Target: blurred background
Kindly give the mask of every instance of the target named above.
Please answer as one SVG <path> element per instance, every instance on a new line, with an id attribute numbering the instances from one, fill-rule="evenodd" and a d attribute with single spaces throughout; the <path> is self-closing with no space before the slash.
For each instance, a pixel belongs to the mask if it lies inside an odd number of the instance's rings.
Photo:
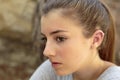
<path id="1" fill-rule="evenodd" d="M 38 0 L 0 0 L 0 80 L 28 80 L 31 75 L 40 64 L 42 61 L 40 57 L 40 54 L 36 53 L 33 48 L 33 44 L 32 33 L 34 28 L 32 22 L 33 16 L 35 9 L 37 1 Z M 117 34 L 116 41 L 116 46 L 115 50 L 116 56 L 116 62 L 119 66 L 120 64 L 120 0 L 103 0 L 110 8 L 113 14 L 115 20 L 116 26 L 116 36 Z"/>

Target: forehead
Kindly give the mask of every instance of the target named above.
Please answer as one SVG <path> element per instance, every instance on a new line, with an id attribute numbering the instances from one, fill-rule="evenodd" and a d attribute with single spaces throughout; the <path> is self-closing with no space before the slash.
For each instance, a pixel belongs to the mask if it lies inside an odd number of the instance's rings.
<path id="1" fill-rule="evenodd" d="M 58 9 L 60 10 L 54 10 L 45 15 L 42 16 L 41 21 L 41 31 L 45 32 L 43 31 L 48 30 L 55 29 L 53 30 L 58 29 L 70 29 L 76 26 L 76 27 L 80 28 L 80 24 L 79 26 L 75 20 L 68 17 L 63 16 L 62 11 L 63 10 Z"/>

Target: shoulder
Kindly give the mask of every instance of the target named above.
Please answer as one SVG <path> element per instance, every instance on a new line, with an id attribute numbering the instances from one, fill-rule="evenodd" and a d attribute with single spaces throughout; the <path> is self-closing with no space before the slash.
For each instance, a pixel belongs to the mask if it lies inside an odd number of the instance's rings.
<path id="1" fill-rule="evenodd" d="M 110 67 L 101 74 L 101 76 L 96 80 L 120 80 L 120 67 L 118 66 L 114 66 Z"/>
<path id="2" fill-rule="evenodd" d="M 33 74 L 29 80 L 55 80 L 55 74 L 53 69 L 49 60 L 46 60 L 45 62 L 41 64 Z"/>

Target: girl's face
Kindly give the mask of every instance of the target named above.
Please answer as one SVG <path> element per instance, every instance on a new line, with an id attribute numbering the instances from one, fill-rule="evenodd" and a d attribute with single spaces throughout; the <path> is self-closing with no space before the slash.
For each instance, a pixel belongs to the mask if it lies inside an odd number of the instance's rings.
<path id="1" fill-rule="evenodd" d="M 43 36 L 41 40 L 46 40 L 46 44 L 45 48 L 43 52 L 44 55 L 48 57 L 51 62 L 52 65 L 55 70 L 55 72 L 59 75 L 66 75 L 75 72 L 79 70 L 81 70 L 87 66 L 90 65 L 90 61 L 93 59 L 92 48 L 91 49 L 92 39 L 90 38 L 85 38 L 83 34 L 83 32 L 81 26 L 76 24 L 75 20 L 70 19 L 62 16 L 60 11 L 58 10 L 59 11 L 54 11 L 44 16 L 42 16 L 41 21 L 41 35 Z"/>

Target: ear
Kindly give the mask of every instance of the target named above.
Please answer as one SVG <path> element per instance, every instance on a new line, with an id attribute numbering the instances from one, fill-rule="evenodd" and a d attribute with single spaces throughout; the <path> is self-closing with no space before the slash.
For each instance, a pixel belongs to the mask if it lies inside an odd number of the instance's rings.
<path id="1" fill-rule="evenodd" d="M 100 46 L 104 38 L 104 32 L 101 30 L 96 30 L 93 35 L 92 38 L 92 47 L 97 48 Z"/>

